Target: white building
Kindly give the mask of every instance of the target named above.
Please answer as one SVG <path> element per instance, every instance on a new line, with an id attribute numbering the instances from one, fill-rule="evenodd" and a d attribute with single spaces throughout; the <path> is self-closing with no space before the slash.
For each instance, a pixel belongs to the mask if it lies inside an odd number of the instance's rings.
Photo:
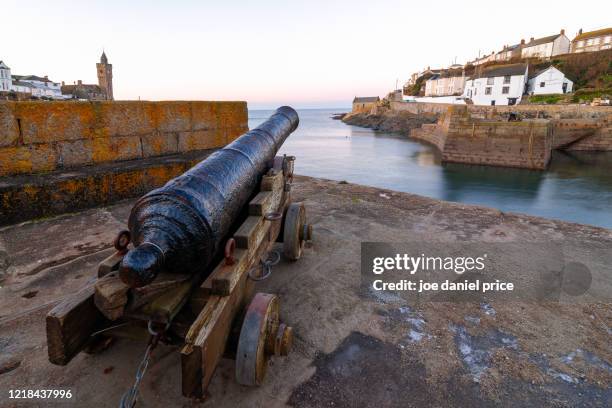
<path id="1" fill-rule="evenodd" d="M 612 49 L 612 28 L 607 28 L 589 32 L 583 32 L 582 28 L 572 41 L 571 50 L 572 53 L 589 52 L 599 51 Z"/>
<path id="2" fill-rule="evenodd" d="M 558 94 L 572 92 L 573 82 L 565 77 L 564 73 L 552 66 L 545 69 L 537 71 L 529 75 L 527 93 L 531 95 L 548 94 Z"/>
<path id="3" fill-rule="evenodd" d="M 457 76 L 450 76 L 443 74 L 441 75 L 435 75 L 426 81 L 425 86 L 425 96 L 439 96 L 462 95 L 466 79 L 465 75 Z"/>
<path id="4" fill-rule="evenodd" d="M 532 37 L 530 41 L 521 49 L 521 58 L 549 58 L 556 55 L 565 54 L 569 53 L 570 47 L 570 39 L 565 35 L 565 31 L 561 30 L 559 34 L 535 39 Z"/>
<path id="5" fill-rule="evenodd" d="M 41 77 L 35 75 L 21 76 L 13 75 L 13 83 L 18 82 L 23 84 L 26 83 L 31 85 L 31 90 L 32 96 L 42 98 L 42 97 L 54 99 L 67 99 L 62 95 L 61 88 L 61 84 L 51 81 L 47 76 Z"/>
<path id="6" fill-rule="evenodd" d="M 11 90 L 12 84 L 12 80 L 10 68 L 2 61 L 0 59 L 0 92 L 8 92 Z"/>
<path id="7" fill-rule="evenodd" d="M 472 61 L 467 64 L 470 64 L 476 66 L 484 64 L 495 60 L 496 55 L 494 51 L 492 51 L 491 54 L 488 54 L 481 57 L 479 57 Z"/>
<path id="8" fill-rule="evenodd" d="M 15 92 L 23 94 L 32 94 L 33 85 L 27 82 L 22 82 L 17 80 L 13 80 L 12 83 L 12 87 L 11 89 Z"/>
<path id="9" fill-rule="evenodd" d="M 463 96 L 471 100 L 476 105 L 514 105 L 520 103 L 522 96 L 525 91 L 525 87 L 527 80 L 527 64 L 508 64 L 510 65 L 498 66 L 486 69 L 476 77 L 468 79 L 466 82 Z"/>

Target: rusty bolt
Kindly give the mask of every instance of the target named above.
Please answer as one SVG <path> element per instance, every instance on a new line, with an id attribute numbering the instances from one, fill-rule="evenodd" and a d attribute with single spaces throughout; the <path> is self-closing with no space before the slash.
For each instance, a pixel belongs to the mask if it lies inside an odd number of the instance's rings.
<path id="1" fill-rule="evenodd" d="M 293 332 L 292 328 L 282 323 L 278 327 L 274 341 L 274 356 L 287 356 L 292 345 L 293 339 Z"/>
<path id="2" fill-rule="evenodd" d="M 311 241 L 312 239 L 313 233 L 313 229 L 311 224 L 304 224 L 303 227 L 302 231 L 300 233 L 301 237 L 300 238 L 304 241 Z"/>

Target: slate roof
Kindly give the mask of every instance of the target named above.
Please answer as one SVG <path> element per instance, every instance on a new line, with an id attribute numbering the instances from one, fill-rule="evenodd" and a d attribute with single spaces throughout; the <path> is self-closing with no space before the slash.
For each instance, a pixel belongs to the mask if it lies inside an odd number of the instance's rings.
<path id="1" fill-rule="evenodd" d="M 18 81 L 12 81 L 13 86 L 17 86 L 28 87 L 32 88 L 33 86 L 32 84 L 28 82 L 24 82 L 16 80 Z"/>
<path id="2" fill-rule="evenodd" d="M 539 39 L 535 39 L 526 44 L 525 47 L 529 47 L 548 43 L 552 42 L 562 34 L 558 34 L 554 35 L 540 38 Z"/>
<path id="3" fill-rule="evenodd" d="M 612 35 L 612 28 L 604 28 L 606 29 L 602 29 L 588 32 L 583 32 L 583 33 L 576 36 L 573 41 L 582 40 L 601 36 L 606 35 Z"/>
<path id="4" fill-rule="evenodd" d="M 104 91 L 98 85 L 92 84 L 83 84 L 79 85 L 62 85 L 61 90 L 62 94 L 67 95 L 73 94 L 81 92 L 91 92 L 100 94 Z"/>
<path id="5" fill-rule="evenodd" d="M 366 103 L 377 102 L 381 99 L 377 96 L 375 97 L 355 97 L 353 101 L 353 103 Z"/>
<path id="6" fill-rule="evenodd" d="M 485 70 L 480 76 L 485 78 L 494 77 L 505 76 L 524 75 L 526 70 L 526 64 L 518 63 L 520 64 L 511 64 L 500 66 L 495 66 Z"/>
<path id="7" fill-rule="evenodd" d="M 21 76 L 20 79 L 20 80 L 31 81 L 50 82 L 54 82 L 50 80 L 51 79 L 41 77 L 34 75 L 29 75 L 25 76 Z"/>

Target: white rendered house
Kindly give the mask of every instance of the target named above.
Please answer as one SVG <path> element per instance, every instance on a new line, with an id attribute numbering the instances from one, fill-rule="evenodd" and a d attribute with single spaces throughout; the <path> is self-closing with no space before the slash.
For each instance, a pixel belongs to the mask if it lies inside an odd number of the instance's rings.
<path id="1" fill-rule="evenodd" d="M 471 78 L 466 81 L 463 97 L 470 99 L 476 105 L 514 105 L 520 103 L 527 81 L 527 71 L 528 69 L 526 64 L 511 64 L 507 65 L 494 67 L 487 69 Z"/>
<path id="2" fill-rule="evenodd" d="M 560 94 L 572 92 L 573 86 L 573 82 L 565 77 L 564 73 L 552 66 L 547 68 L 533 73 L 529 75 L 527 93 L 531 95 L 548 94 Z"/>
<path id="3" fill-rule="evenodd" d="M 2 61 L 0 59 L 0 92 L 8 92 L 11 90 L 12 84 L 12 80 L 10 68 Z"/>
<path id="4" fill-rule="evenodd" d="M 561 30 L 559 34 L 537 39 L 532 38 L 521 50 L 521 58 L 549 58 L 556 55 L 565 54 L 569 53 L 570 47 L 570 40 L 565 34 L 564 30 Z"/>

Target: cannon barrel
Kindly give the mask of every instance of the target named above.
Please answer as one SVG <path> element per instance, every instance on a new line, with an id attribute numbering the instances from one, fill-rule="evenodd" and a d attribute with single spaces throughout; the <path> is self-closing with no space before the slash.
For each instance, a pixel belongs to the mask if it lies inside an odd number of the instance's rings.
<path id="1" fill-rule="evenodd" d="M 216 152 L 183 174 L 143 196 L 135 204 L 131 211 L 128 223 L 134 246 L 123 258 L 119 270 L 122 281 L 132 287 L 140 287 L 148 284 L 162 271 L 192 274 L 201 272 L 212 260 L 235 220 L 253 194 L 266 170 L 287 137 L 297 128 L 299 121 L 297 113 L 292 107 L 282 106 L 269 119 L 256 128 L 242 135 L 230 144 Z"/>

